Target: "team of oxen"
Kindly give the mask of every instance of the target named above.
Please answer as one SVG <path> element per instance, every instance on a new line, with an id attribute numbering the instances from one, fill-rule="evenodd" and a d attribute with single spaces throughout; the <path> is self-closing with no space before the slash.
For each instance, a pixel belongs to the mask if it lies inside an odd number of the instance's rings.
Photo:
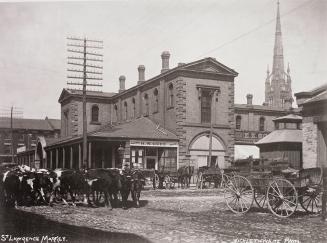
<path id="1" fill-rule="evenodd" d="M 114 204 L 120 205 L 120 200 L 117 199 L 120 194 L 122 208 L 127 209 L 127 198 L 131 195 L 136 207 L 139 207 L 139 200 L 141 191 L 145 181 L 142 171 L 138 170 L 105 169 L 101 168 L 97 169 L 82 170 L 62 169 L 49 170 L 43 169 L 36 170 L 24 165 L 19 165 L 1 173 L 1 180 L 0 184 L 1 196 L 1 201 L 2 205 L 10 206 L 25 205 L 41 205 L 43 204 L 52 206 L 55 203 L 60 202 L 74 205 L 78 202 L 94 206 L 103 205 L 112 210 Z"/>

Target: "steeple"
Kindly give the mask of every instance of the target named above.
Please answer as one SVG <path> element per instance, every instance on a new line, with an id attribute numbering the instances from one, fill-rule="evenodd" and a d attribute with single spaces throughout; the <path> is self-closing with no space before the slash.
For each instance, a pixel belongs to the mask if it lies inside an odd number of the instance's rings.
<path id="1" fill-rule="evenodd" d="M 287 69 L 287 73 L 285 72 L 284 65 L 283 47 L 282 38 L 281 24 L 280 13 L 280 5 L 279 0 L 277 2 L 277 12 L 276 21 L 275 36 L 273 54 L 273 62 L 272 69 L 270 73 L 267 70 L 267 75 L 265 83 L 265 102 L 270 106 L 281 108 L 287 108 L 292 101 L 292 97 L 291 80 L 289 66 Z"/>
<path id="2" fill-rule="evenodd" d="M 273 78 L 273 82 L 278 80 L 283 79 L 284 73 L 284 65 L 283 50 L 282 37 L 281 24 L 280 17 L 279 0 L 277 3 L 277 13 L 276 22 L 275 39 L 274 48 L 273 61 L 272 74 Z"/>

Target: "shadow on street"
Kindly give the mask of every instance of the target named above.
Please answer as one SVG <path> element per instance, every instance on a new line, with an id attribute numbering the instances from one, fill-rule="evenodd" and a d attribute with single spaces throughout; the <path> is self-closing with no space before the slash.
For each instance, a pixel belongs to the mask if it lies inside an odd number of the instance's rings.
<path id="1" fill-rule="evenodd" d="M 1 241 L 4 242 L 3 239 L 4 235 L 8 235 L 12 237 L 39 237 L 33 242 L 42 242 L 47 243 L 46 238 L 42 241 L 42 237 L 66 237 L 65 242 L 80 242 L 78 243 L 87 242 L 143 242 L 150 243 L 150 241 L 140 236 L 134 234 L 126 233 L 109 232 L 85 227 L 80 227 L 56 222 L 49 220 L 42 216 L 17 210 L 10 208 L 0 208 L 0 233 Z M 8 237 L 6 241 L 9 241 Z"/>

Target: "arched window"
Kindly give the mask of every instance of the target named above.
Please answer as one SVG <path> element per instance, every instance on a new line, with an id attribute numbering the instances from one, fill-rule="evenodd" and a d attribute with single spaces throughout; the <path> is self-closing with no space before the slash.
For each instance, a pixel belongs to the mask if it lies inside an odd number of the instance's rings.
<path id="1" fill-rule="evenodd" d="M 153 112 L 155 112 L 153 113 L 158 112 L 158 104 L 159 106 L 158 102 L 158 98 L 159 100 L 158 95 L 158 90 L 156 89 L 154 89 L 154 94 L 153 92 L 154 96 L 154 103 L 153 107 L 154 105 L 153 109 L 154 107 Z"/>
<path id="2" fill-rule="evenodd" d="M 149 101 L 148 96 L 146 93 L 144 96 L 144 109 L 145 107 L 144 112 L 144 116 L 149 116 Z"/>
<path id="3" fill-rule="evenodd" d="M 168 86 L 168 108 L 170 108 L 174 106 L 174 96 L 173 89 L 173 85 L 171 82 Z"/>
<path id="4" fill-rule="evenodd" d="M 265 129 L 265 118 L 264 117 L 260 117 L 259 122 L 259 131 L 264 131 Z"/>
<path id="5" fill-rule="evenodd" d="M 131 118 L 135 118 L 136 114 L 136 109 L 135 98 L 132 98 L 132 105 Z"/>
<path id="6" fill-rule="evenodd" d="M 116 121 L 118 121 L 118 107 L 115 103 L 114 108 L 114 110 Z"/>
<path id="7" fill-rule="evenodd" d="M 93 105 L 91 109 L 91 121 L 94 122 L 98 122 L 99 120 L 99 107 L 97 105 Z"/>
<path id="8" fill-rule="evenodd" d="M 128 108 L 126 100 L 124 103 L 124 119 L 127 120 L 128 118 Z"/>
<path id="9" fill-rule="evenodd" d="M 236 129 L 239 130 L 241 129 L 241 116 L 237 116 L 236 119 Z"/>

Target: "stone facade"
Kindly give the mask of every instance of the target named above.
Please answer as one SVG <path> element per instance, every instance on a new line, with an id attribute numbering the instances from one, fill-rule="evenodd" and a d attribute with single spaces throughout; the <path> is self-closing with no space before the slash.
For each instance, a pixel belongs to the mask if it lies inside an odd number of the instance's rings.
<path id="1" fill-rule="evenodd" d="M 127 90 L 123 89 L 124 85 L 120 83 L 120 92 L 115 94 L 114 93 L 106 94 L 99 92 L 88 93 L 87 104 L 87 116 L 88 132 L 94 131 L 107 124 L 123 123 L 144 116 L 149 118 L 162 127 L 176 134 L 179 140 L 179 165 L 184 165 L 189 163 L 190 143 L 201 134 L 210 134 L 210 123 L 201 123 L 201 90 L 210 90 L 215 92 L 212 98 L 211 117 L 214 136 L 218 137 L 225 149 L 223 159 L 233 160 L 234 152 L 234 77 L 238 76 L 235 71 L 223 65 L 212 58 L 206 58 L 201 60 L 166 70 L 159 75 L 149 80 L 140 82 L 135 86 Z M 80 93 L 64 89 L 59 100 L 62 108 L 62 118 L 65 119 L 65 112 L 69 111 L 68 125 L 63 121 L 62 135 L 68 137 L 82 134 L 82 102 Z M 91 107 L 96 104 L 99 108 L 99 121 L 97 125 L 90 122 L 91 112 Z M 65 126 L 68 127 L 68 133 L 65 133 Z"/>
<path id="2" fill-rule="evenodd" d="M 316 167 L 317 165 L 318 145 L 318 128 L 317 124 L 314 123 L 312 118 L 308 117 L 304 117 L 303 120 L 302 128 L 303 136 L 303 162 L 304 160 L 303 167 L 305 168 L 309 168 Z"/>

